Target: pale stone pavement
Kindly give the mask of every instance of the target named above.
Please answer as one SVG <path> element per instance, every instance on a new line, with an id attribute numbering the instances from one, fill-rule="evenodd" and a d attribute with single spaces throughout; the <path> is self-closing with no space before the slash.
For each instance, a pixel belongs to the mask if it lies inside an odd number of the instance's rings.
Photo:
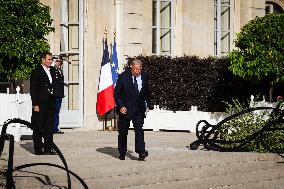
<path id="1" fill-rule="evenodd" d="M 65 157 L 67 161 L 69 168 L 83 179 L 91 189 L 119 188 L 157 188 L 161 189 L 188 188 L 237 188 L 284 188 L 284 172 L 283 159 L 275 154 L 241 153 L 227 153 L 207 151 L 201 149 L 194 151 L 188 149 L 188 145 L 195 140 L 195 134 L 186 132 L 159 132 L 145 131 L 145 137 L 146 147 L 149 152 L 149 155 L 144 162 L 137 161 L 138 156 L 134 151 L 134 133 L 131 129 L 128 136 L 128 153 L 125 161 L 118 160 L 117 143 L 117 131 L 86 131 L 70 130 L 66 129 L 64 134 L 60 135 L 54 135 L 54 140 Z M 17 189 L 30 189 L 67 188 L 67 180 L 65 172 L 57 168 L 45 166 L 38 166 L 23 169 L 14 173 Z M 32 140 L 27 139 L 15 144 L 14 166 L 29 163 L 43 162 L 63 165 L 58 156 L 37 156 L 33 154 L 33 145 Z M 76 179 L 72 176 L 72 189 L 76 189 L 83 188 Z M 7 143 L 5 151 L 7 152 Z"/>

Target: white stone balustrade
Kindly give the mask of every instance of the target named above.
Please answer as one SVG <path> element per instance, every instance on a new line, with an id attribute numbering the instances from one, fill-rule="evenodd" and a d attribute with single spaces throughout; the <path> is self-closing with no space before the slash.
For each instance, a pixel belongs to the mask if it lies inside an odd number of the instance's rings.
<path id="1" fill-rule="evenodd" d="M 211 124 L 216 124 L 225 118 L 227 114 L 223 112 L 207 112 L 199 111 L 196 106 L 192 106 L 190 111 L 177 111 L 175 112 L 167 110 L 160 109 L 160 106 L 154 106 L 154 109 L 149 111 L 145 120 L 143 128 L 155 131 L 166 130 L 179 131 L 185 131 L 196 132 L 196 126 L 197 122 L 201 120 L 205 120 Z M 0 93 L 0 102 L 1 106 L 0 121 L 0 129 L 2 129 L 2 125 L 9 119 L 18 118 L 31 122 L 32 104 L 30 94 L 23 94 L 19 93 L 20 89 L 19 87 L 16 88 L 17 94 L 8 94 Z M 18 124 L 10 124 L 7 129 L 7 133 L 11 134 L 15 137 L 15 141 L 20 141 L 20 137 L 23 135 L 32 135 L 32 131 L 25 126 Z M 250 105 L 252 107 L 275 107 L 277 103 L 272 103 L 261 101 L 255 102 L 252 95 Z M 131 124 L 131 128 L 133 128 L 132 123 Z"/>
<path id="2" fill-rule="evenodd" d="M 0 103 L 1 107 L 0 112 L 1 110 L 0 117 L 0 130 L 2 130 L 2 127 L 5 121 L 9 120 L 7 119 L 19 118 L 30 122 L 31 120 L 32 108 L 32 104 L 31 99 L 29 94 L 22 94 L 20 93 L 20 89 L 18 86 L 16 89 L 17 93 L 15 94 L 9 94 L 8 90 L 7 89 L 7 94 L 3 93 L 0 93 Z M 9 124 L 7 128 L 7 133 L 8 133 L 14 136 L 16 142 L 20 141 L 20 137 L 23 135 L 32 135 L 32 130 L 28 129 L 27 127 L 19 124 Z"/>
<path id="3" fill-rule="evenodd" d="M 167 110 L 163 110 L 158 107 L 160 106 L 154 106 L 154 109 L 149 111 L 147 114 L 147 116 L 144 121 L 144 125 L 143 128 L 155 131 L 163 130 L 167 130 L 178 131 L 176 130 L 195 132 L 196 130 L 196 126 L 197 122 L 201 120 L 205 120 L 209 122 L 211 124 L 216 124 L 220 121 L 224 119 L 227 115 L 223 112 L 213 112 L 215 113 L 208 112 L 198 111 L 196 106 L 192 106 L 190 111 L 177 111 L 175 112 Z M 131 124 L 131 128 L 133 128 L 132 122 Z"/>
<path id="4" fill-rule="evenodd" d="M 190 111 L 177 111 L 175 112 L 167 110 L 160 109 L 159 106 L 154 106 L 154 109 L 149 111 L 144 121 L 145 121 L 143 128 L 156 131 L 163 130 L 178 130 L 185 131 L 196 132 L 196 126 L 197 122 L 201 120 L 205 120 L 212 125 L 216 124 L 229 115 L 223 112 L 208 112 L 198 111 L 198 108 L 196 106 L 192 106 Z M 260 101 L 254 101 L 254 97 L 252 94 L 250 103 L 250 107 L 276 107 L 277 103 L 272 103 L 264 101 L 266 100 Z M 261 113 L 261 111 L 268 111 L 266 110 L 258 110 L 254 113 Z M 130 128 L 133 128 L 132 122 Z"/>

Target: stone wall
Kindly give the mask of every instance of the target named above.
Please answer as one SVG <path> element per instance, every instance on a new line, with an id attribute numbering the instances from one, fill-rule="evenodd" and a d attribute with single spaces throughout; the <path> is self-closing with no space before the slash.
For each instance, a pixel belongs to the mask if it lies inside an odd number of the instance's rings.
<path id="1" fill-rule="evenodd" d="M 118 44 L 120 60 L 121 66 L 125 61 L 126 56 L 147 55 L 152 55 L 152 1 L 150 0 L 91 0 L 85 0 L 84 39 L 84 72 L 84 100 L 83 104 L 84 108 L 84 126 L 88 129 L 102 129 L 102 123 L 99 119 L 95 110 L 101 64 L 102 52 L 102 43 L 105 27 L 108 32 L 108 42 L 113 44 L 113 32 L 116 28 L 116 15 L 121 15 L 120 24 L 120 34 L 119 39 L 122 44 Z M 191 55 L 195 54 L 204 57 L 214 54 L 214 0 L 174 0 L 174 18 L 173 22 L 174 34 L 173 56 Z M 234 10 L 234 33 L 239 32 L 241 27 L 249 21 L 257 16 L 265 16 L 265 0 L 235 0 Z M 52 52 L 59 53 L 60 30 L 60 1 L 56 0 L 41 0 L 41 2 L 51 7 L 51 15 L 54 20 L 53 25 L 55 28 L 55 33 L 51 33 L 47 38 L 50 43 Z M 115 2 L 121 3 L 121 14 L 116 14 Z M 283 0 L 279 0 L 283 5 Z"/>

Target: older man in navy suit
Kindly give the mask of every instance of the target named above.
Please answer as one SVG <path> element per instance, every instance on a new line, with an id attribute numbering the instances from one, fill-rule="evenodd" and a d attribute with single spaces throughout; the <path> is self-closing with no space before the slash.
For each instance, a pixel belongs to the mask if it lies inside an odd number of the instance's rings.
<path id="1" fill-rule="evenodd" d="M 119 135 L 118 136 L 118 149 L 120 154 L 119 159 L 124 161 L 127 149 L 127 141 L 128 129 L 130 125 L 130 121 L 132 120 L 135 133 L 135 152 L 139 154 L 138 160 L 143 161 L 148 155 L 148 151 L 145 150 L 144 134 L 143 127 L 144 122 L 145 114 L 150 104 L 149 97 L 149 89 L 148 82 L 149 78 L 147 73 L 142 71 L 142 63 L 139 59 L 134 59 L 131 63 L 131 70 L 128 70 L 119 75 L 115 89 L 114 96 L 117 107 L 117 111 L 119 115 L 118 128 Z"/>

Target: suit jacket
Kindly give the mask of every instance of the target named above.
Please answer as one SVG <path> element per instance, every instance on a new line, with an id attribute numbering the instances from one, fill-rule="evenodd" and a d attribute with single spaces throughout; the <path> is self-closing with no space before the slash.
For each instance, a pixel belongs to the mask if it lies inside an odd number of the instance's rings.
<path id="1" fill-rule="evenodd" d="M 117 112 L 118 112 L 120 116 L 124 116 L 120 113 L 120 108 L 125 107 L 127 108 L 126 118 L 131 118 L 134 113 L 138 110 L 139 111 L 145 115 L 146 108 L 146 102 L 148 107 L 150 106 L 149 91 L 149 84 L 148 86 L 149 77 L 147 73 L 143 72 L 141 73 L 142 87 L 138 95 L 136 91 L 135 90 L 134 84 L 133 82 L 132 75 L 130 70 L 128 70 L 119 75 L 118 78 L 115 89 L 114 96 L 117 107 Z"/>
<path id="2" fill-rule="evenodd" d="M 30 93 L 32 101 L 32 105 L 34 106 L 39 105 L 37 106 L 46 105 L 51 105 L 54 103 L 53 86 L 50 82 L 48 77 L 46 73 L 41 64 L 40 64 L 31 72 L 30 85 Z M 51 74 L 52 76 L 52 71 Z"/>
<path id="3" fill-rule="evenodd" d="M 52 77 L 54 89 L 54 95 L 55 97 L 59 97 L 63 98 L 64 96 L 64 78 L 62 70 L 59 68 L 51 66 L 50 69 L 51 72 L 53 77 Z"/>

